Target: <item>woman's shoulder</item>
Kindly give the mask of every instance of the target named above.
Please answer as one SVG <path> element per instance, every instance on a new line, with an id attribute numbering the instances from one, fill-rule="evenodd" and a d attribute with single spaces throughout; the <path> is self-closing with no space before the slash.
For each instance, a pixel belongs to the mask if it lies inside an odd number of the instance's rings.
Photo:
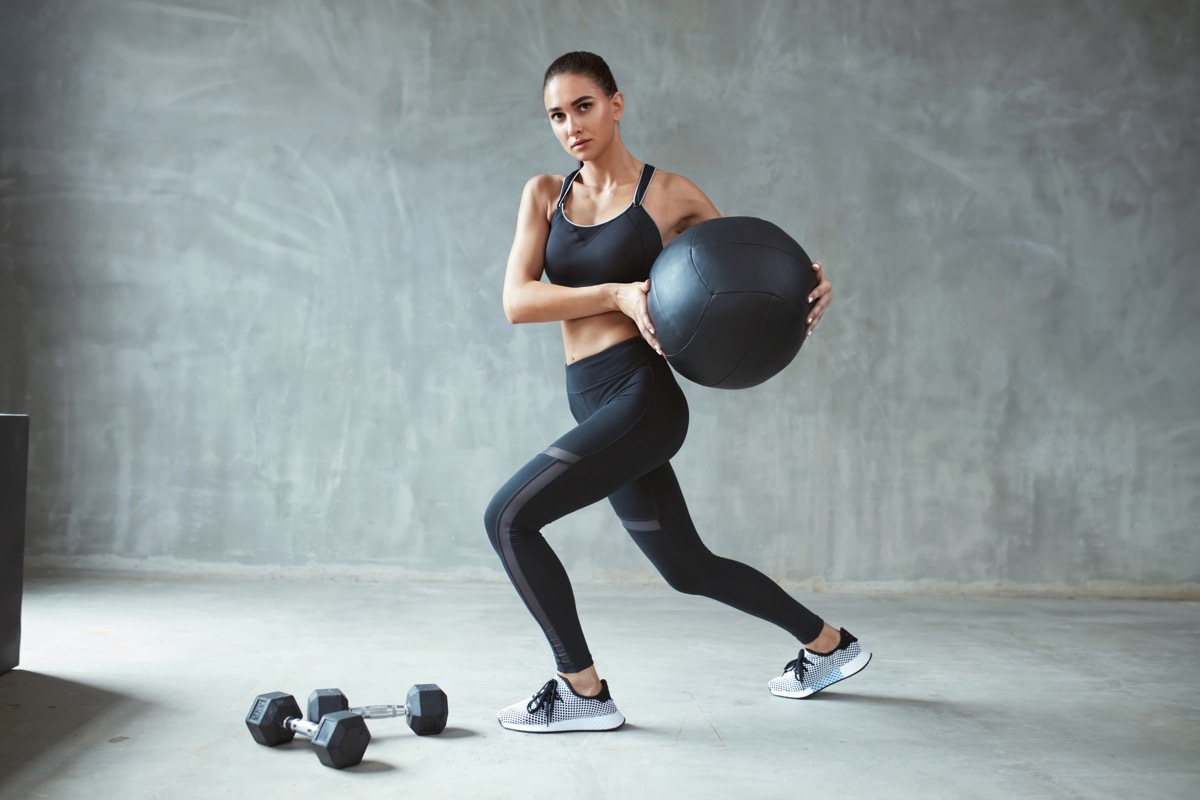
<path id="1" fill-rule="evenodd" d="M 527 198 L 532 200 L 543 201 L 549 198 L 556 202 L 566 176 L 562 174 L 537 174 L 527 180 L 523 190 L 523 195 Z"/>
<path id="2" fill-rule="evenodd" d="M 531 192 L 542 193 L 553 191 L 555 195 L 559 192 L 566 176 L 561 174 L 537 174 L 528 179 L 525 184 L 525 192 Z"/>
<path id="3" fill-rule="evenodd" d="M 694 182 L 680 174 L 657 169 L 646 200 L 647 205 L 654 207 L 651 211 L 664 229 L 679 233 L 697 222 L 721 216 L 719 212 L 704 192 Z"/>
<path id="4" fill-rule="evenodd" d="M 557 205 L 558 198 L 565 176 L 553 174 L 539 174 L 527 179 L 522 192 L 522 206 L 543 211 L 548 220 L 553 214 L 553 210 Z"/>
<path id="5" fill-rule="evenodd" d="M 685 198 L 699 196 L 703 196 L 703 193 L 696 184 L 682 174 L 670 172 L 656 167 L 652 182 L 668 196 Z"/>

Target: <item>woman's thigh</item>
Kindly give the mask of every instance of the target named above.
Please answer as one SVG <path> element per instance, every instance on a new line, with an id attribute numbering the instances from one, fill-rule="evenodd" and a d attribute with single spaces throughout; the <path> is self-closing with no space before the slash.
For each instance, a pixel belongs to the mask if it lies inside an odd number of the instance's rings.
<path id="1" fill-rule="evenodd" d="M 572 397 L 572 407 L 580 423 L 535 457 L 510 480 L 500 494 L 514 499 L 520 494 L 519 508 L 513 508 L 515 520 L 524 526 L 538 528 L 604 498 L 666 463 L 681 445 L 687 429 L 687 407 L 676 384 L 663 386 L 656 369 L 649 368 L 636 374 L 625 376 L 618 386 L 609 386 L 600 403 L 596 397 Z"/>

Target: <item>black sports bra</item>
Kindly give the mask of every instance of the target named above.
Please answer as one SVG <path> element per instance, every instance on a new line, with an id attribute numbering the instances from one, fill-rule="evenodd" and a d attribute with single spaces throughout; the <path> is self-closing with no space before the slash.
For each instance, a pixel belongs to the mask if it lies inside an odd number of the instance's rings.
<path id="1" fill-rule="evenodd" d="M 611 282 L 632 282 L 646 280 L 655 259 L 662 250 L 662 240 L 657 225 L 641 205 L 655 171 L 653 166 L 644 163 L 633 201 L 620 215 L 608 221 L 588 226 L 576 225 L 566 217 L 563 206 L 566 198 L 580 170 L 573 171 L 564 181 L 555 213 L 551 220 L 545 251 L 544 270 L 551 283 L 572 287 L 590 286 Z"/>

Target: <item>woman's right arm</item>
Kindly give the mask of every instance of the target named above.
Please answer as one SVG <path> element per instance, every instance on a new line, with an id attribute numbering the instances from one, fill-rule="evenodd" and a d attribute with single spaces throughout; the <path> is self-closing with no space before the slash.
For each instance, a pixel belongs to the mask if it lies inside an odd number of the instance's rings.
<path id="1" fill-rule="evenodd" d="M 503 308 L 508 319 L 512 324 L 576 319 L 613 311 L 623 311 L 630 306 L 630 293 L 638 291 L 637 284 L 605 284 L 578 288 L 559 286 L 541 281 L 544 265 L 544 254 L 550 228 L 549 217 L 558 196 L 560 181 L 551 175 L 540 175 L 529 180 L 523 190 L 518 216 L 515 238 L 508 258 L 503 289 Z"/>

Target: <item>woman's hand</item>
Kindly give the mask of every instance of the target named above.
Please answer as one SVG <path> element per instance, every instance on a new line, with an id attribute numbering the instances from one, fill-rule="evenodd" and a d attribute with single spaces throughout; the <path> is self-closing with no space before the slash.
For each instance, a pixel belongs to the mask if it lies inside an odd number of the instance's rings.
<path id="1" fill-rule="evenodd" d="M 818 260 L 813 262 L 812 269 L 817 273 L 818 285 L 810 294 L 807 299 L 811 305 L 807 321 L 808 327 L 806 335 L 811 336 L 832 299 L 832 285 L 824 273 L 821 262 Z"/>
<path id="2" fill-rule="evenodd" d="M 616 302 L 619 310 L 635 322 L 639 331 L 645 340 L 662 356 L 662 350 L 655 336 L 654 328 L 648 313 L 647 298 L 650 282 L 646 281 L 617 285 L 616 296 Z"/>

